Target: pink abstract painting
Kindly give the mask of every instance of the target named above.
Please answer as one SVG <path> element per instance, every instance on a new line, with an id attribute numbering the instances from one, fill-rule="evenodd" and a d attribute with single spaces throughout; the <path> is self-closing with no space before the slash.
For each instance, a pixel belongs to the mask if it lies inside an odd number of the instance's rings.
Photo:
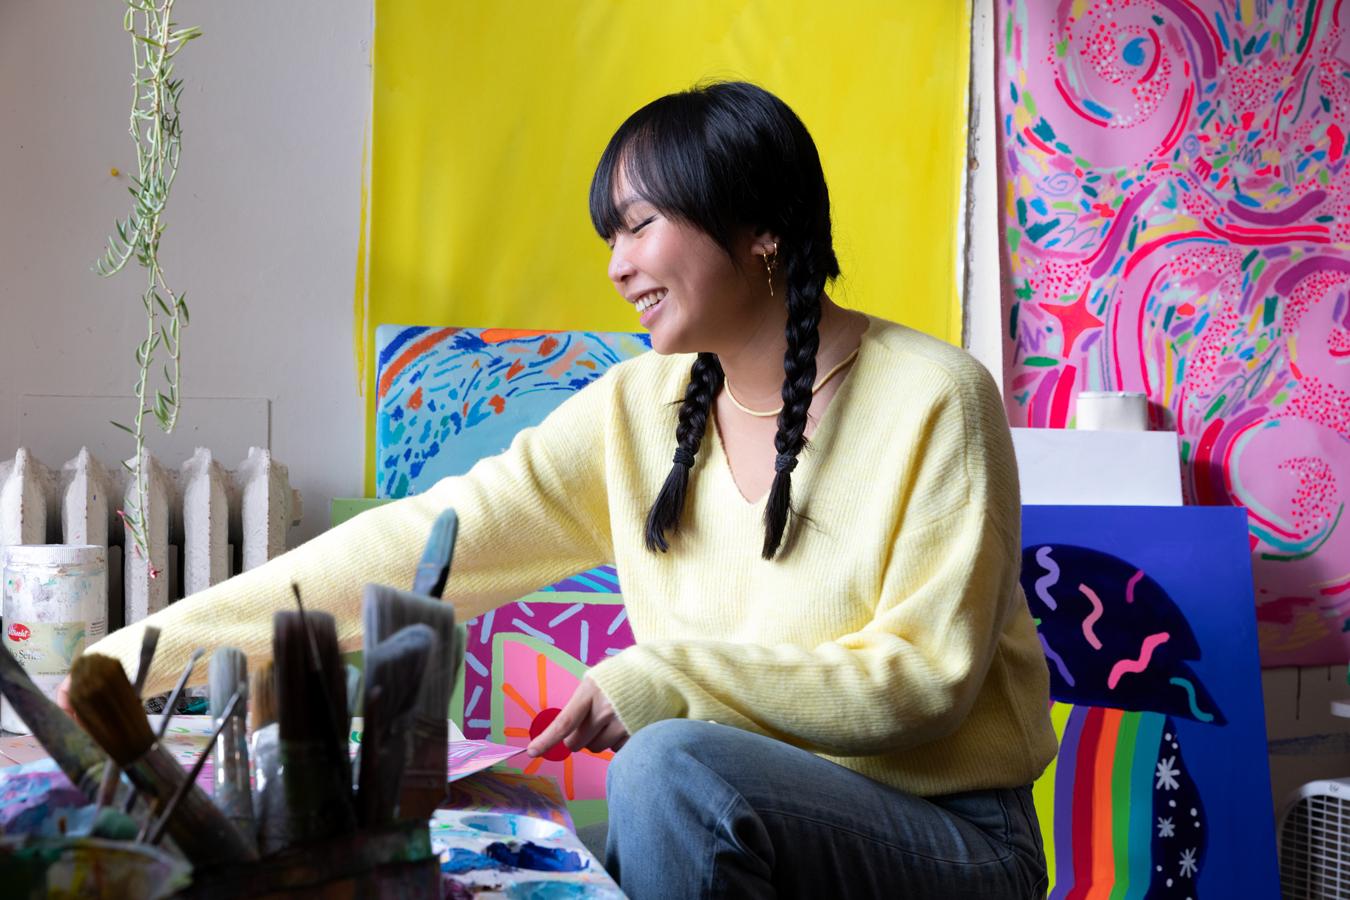
<path id="1" fill-rule="evenodd" d="M 1080 390 L 1127 390 L 1148 394 L 1153 426 L 1177 431 L 1188 503 L 1241 506 L 1247 511 L 1263 665 L 1343 663 L 1350 645 L 1350 524 L 1343 515 L 1350 492 L 1350 175 L 1346 171 L 1346 135 L 1350 127 L 1350 9 L 1340 0 L 999 0 L 997 33 L 1003 224 L 1011 293 L 1005 305 L 1010 364 L 1006 393 L 1013 425 L 1071 427 Z"/>

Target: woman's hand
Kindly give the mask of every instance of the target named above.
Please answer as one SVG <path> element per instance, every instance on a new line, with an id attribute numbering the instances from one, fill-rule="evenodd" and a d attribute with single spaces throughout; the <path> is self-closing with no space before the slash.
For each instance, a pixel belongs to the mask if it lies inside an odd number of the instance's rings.
<path id="1" fill-rule="evenodd" d="M 584 678 L 570 699 L 550 724 L 529 742 L 527 752 L 532 757 L 541 756 L 560 742 L 573 752 L 584 748 L 594 752 L 620 748 L 627 740 L 629 735 L 606 696 L 590 678 Z"/>
<path id="2" fill-rule="evenodd" d="M 68 674 L 58 686 L 55 696 L 55 703 L 69 716 L 73 719 L 77 718 L 69 699 L 70 679 Z"/>

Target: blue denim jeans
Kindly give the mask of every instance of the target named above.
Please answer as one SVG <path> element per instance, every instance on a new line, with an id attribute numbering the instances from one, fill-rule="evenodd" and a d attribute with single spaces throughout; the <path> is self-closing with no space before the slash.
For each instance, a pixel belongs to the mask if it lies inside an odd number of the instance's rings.
<path id="1" fill-rule="evenodd" d="M 700 898 L 940 898 L 944 900 L 1043 897 L 1047 883 L 1045 859 L 1029 786 L 922 798 L 890 788 L 806 751 L 743 730 L 706 722 L 676 719 L 657 723 L 638 732 L 611 761 L 607 785 L 609 808 L 606 867 L 633 900 Z"/>

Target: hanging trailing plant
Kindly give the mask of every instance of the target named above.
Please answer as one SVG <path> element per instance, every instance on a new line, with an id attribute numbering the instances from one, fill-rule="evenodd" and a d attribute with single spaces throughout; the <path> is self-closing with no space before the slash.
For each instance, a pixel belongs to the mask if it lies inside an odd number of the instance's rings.
<path id="1" fill-rule="evenodd" d="M 116 422 L 111 424 L 131 434 L 136 444 L 132 463 L 123 465 L 135 475 L 135 506 L 119 511 L 138 554 L 150 564 L 148 542 L 148 479 L 144 455 L 146 414 L 152 414 L 165 434 L 172 431 L 180 409 L 181 331 L 189 322 L 185 295 L 170 289 L 159 261 L 160 240 L 165 228 L 163 216 L 169 193 L 177 173 L 181 143 L 179 107 L 183 81 L 172 78 L 174 58 L 188 42 L 202 35 L 198 27 L 179 28 L 171 19 L 174 0 L 128 0 L 123 27 L 131 35 L 133 55 L 133 97 L 129 131 L 135 143 L 138 169 L 129 190 L 135 202 L 127 218 L 116 222 L 105 253 L 95 264 L 95 271 L 104 278 L 118 273 L 133 259 L 146 271 L 147 283 L 141 296 L 148 328 L 134 355 L 140 370 L 135 388 L 137 408 L 132 426 Z M 155 388 L 150 402 L 152 367 L 159 351 L 165 355 L 162 386 Z M 151 565 L 151 578 L 158 574 Z"/>

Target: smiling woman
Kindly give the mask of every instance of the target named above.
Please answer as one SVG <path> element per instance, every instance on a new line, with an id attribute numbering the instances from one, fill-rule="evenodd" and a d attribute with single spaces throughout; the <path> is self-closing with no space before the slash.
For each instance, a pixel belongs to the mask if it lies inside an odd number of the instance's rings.
<path id="1" fill-rule="evenodd" d="M 591 208 L 595 229 L 610 247 L 609 279 L 651 331 L 654 351 L 614 366 L 501 453 L 416 495 L 363 514 L 304 546 L 145 620 L 163 632 L 155 670 L 175 665 L 197 643 L 223 642 L 264 657 L 268 619 L 293 579 L 304 586 L 307 605 L 332 612 L 348 640 L 358 620 L 352 584 L 405 583 L 437 514 L 454 507 L 461 523 L 447 599 L 466 620 L 537 587 L 604 563 L 617 566 L 636 644 L 593 667 L 554 719 L 532 724 L 531 754 L 617 750 L 609 770 L 608 867 L 631 897 L 873 897 L 1037 896 L 1045 886 L 1045 865 L 1029 787 L 1055 753 L 1045 661 L 1018 581 L 1020 508 L 1011 440 L 998 391 L 984 368 L 964 352 L 902 326 L 841 307 L 825 291 L 837 273 L 829 195 L 814 142 L 793 110 L 760 86 L 730 81 L 662 97 L 634 113 L 610 140 L 593 177 Z M 95 646 L 130 663 L 140 641 L 138 625 Z"/>

